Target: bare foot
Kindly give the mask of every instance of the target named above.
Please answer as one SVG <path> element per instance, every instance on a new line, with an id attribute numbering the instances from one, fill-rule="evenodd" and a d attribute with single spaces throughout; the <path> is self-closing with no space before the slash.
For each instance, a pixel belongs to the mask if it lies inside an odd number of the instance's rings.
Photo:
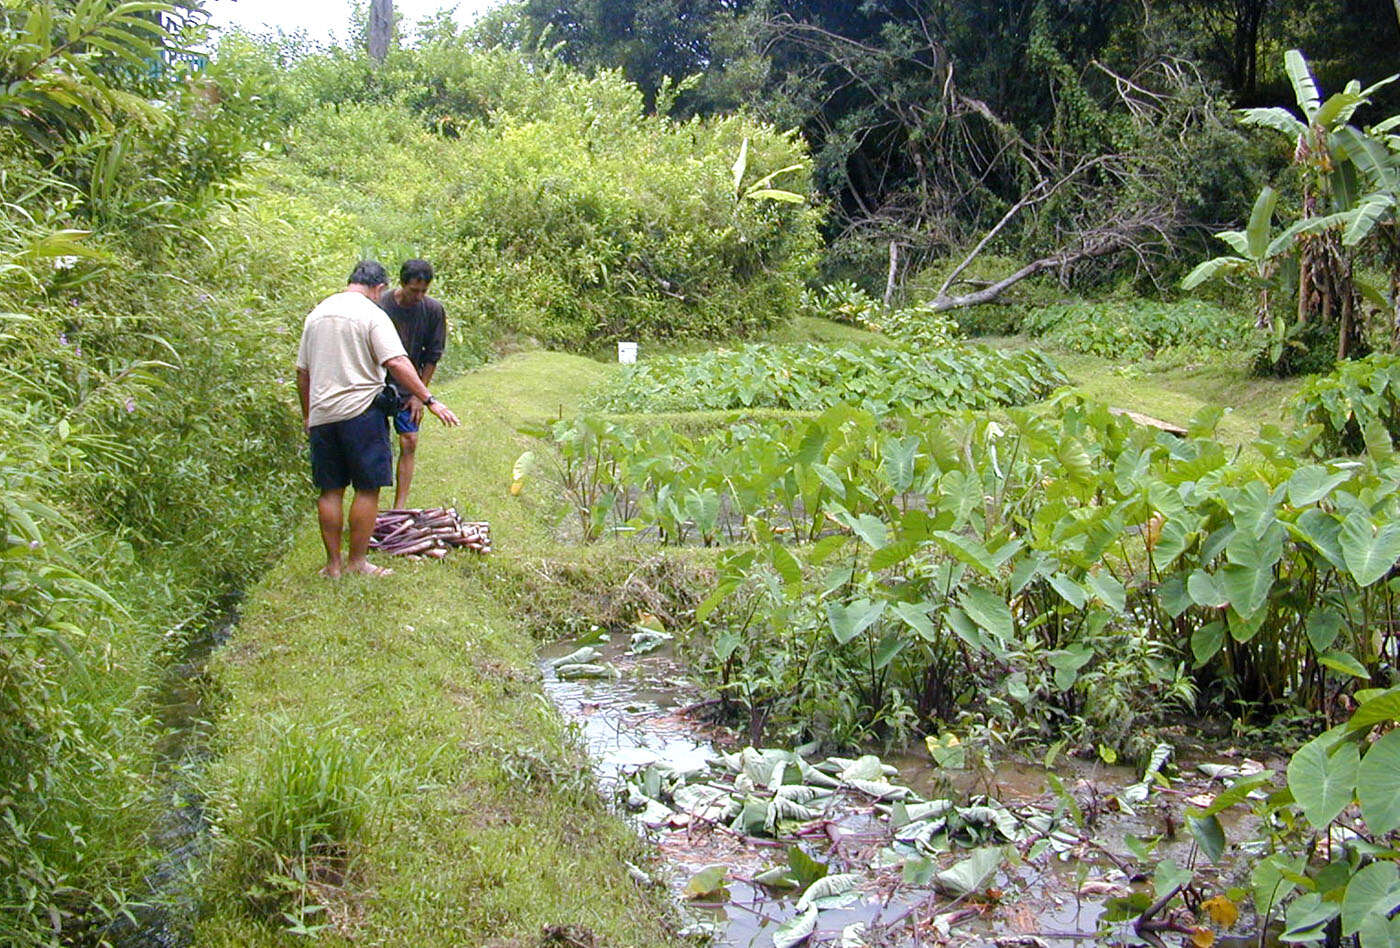
<path id="1" fill-rule="evenodd" d="M 375 565 L 367 561 L 362 564 L 348 566 L 346 571 L 368 576 L 383 576 L 392 575 L 393 571 L 392 569 Z"/>
<path id="2" fill-rule="evenodd" d="M 340 578 L 342 570 L 339 564 L 331 565 L 329 564 L 319 570 L 319 575 L 333 579 Z"/>

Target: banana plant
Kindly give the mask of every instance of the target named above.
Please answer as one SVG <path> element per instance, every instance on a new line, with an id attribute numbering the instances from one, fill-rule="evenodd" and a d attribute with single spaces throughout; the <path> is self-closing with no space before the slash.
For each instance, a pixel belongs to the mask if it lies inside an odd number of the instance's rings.
<path id="1" fill-rule="evenodd" d="M 771 183 L 781 175 L 800 170 L 804 165 L 794 164 L 781 168 L 763 177 L 746 187 L 743 183 L 748 168 L 749 138 L 744 138 L 739 154 L 732 168 L 733 184 L 736 203 L 746 200 L 770 200 L 788 203 L 801 204 L 806 202 L 806 197 L 796 192 L 770 187 Z"/>
<path id="2" fill-rule="evenodd" d="M 1301 117 L 1282 107 L 1245 109 L 1240 116 L 1245 124 L 1274 129 L 1295 140 L 1293 161 L 1302 178 L 1301 221 L 1326 223 L 1302 228 L 1290 234 L 1298 262 L 1297 299 L 1297 326 L 1283 335 L 1298 334 L 1308 323 L 1335 322 L 1338 328 L 1337 359 L 1345 359 L 1353 349 L 1360 322 L 1355 318 L 1361 289 L 1352 276 L 1351 245 L 1343 245 L 1339 232 L 1345 226 L 1358 243 L 1367 231 L 1392 205 L 1384 196 L 1371 201 L 1364 192 L 1365 178 L 1356 159 L 1359 153 L 1355 144 L 1361 133 L 1349 124 L 1356 112 L 1379 89 L 1400 78 L 1400 74 L 1391 75 L 1364 89 L 1354 79 L 1341 91 L 1323 99 L 1305 57 L 1296 49 L 1285 53 L 1285 65 Z M 1276 364 L 1283 351 L 1283 341 L 1276 337 L 1272 351 Z M 1263 261 L 1249 257 L 1256 267 Z"/>
<path id="3" fill-rule="evenodd" d="M 1297 280 L 1297 262 L 1291 255 L 1300 236 L 1317 233 L 1346 222 L 1347 214 L 1334 214 L 1297 221 L 1275 235 L 1272 231 L 1272 222 L 1279 195 L 1267 185 L 1256 198 L 1248 224 L 1243 231 L 1234 230 L 1218 232 L 1215 236 L 1230 246 L 1237 253 L 1209 259 L 1195 267 L 1183 281 L 1183 288 L 1189 290 L 1216 279 L 1241 278 L 1257 290 L 1256 327 L 1272 332 L 1271 361 L 1278 362 L 1285 345 L 1290 343 L 1288 327 L 1274 325 L 1270 309 L 1272 295 Z"/>

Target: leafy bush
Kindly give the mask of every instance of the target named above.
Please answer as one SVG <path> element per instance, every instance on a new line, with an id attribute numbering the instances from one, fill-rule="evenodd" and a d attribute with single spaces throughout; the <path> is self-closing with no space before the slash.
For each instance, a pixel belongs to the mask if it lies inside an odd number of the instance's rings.
<path id="1" fill-rule="evenodd" d="M 560 66 L 527 78 L 542 89 L 533 100 L 492 103 L 491 120 L 470 122 L 446 138 L 423 130 L 411 112 L 357 104 L 311 110 L 297 128 L 291 165 L 282 165 L 278 187 L 289 192 L 332 194 L 331 204 L 367 221 L 372 206 L 378 218 L 365 243 L 390 260 L 411 252 L 431 259 L 456 298 L 454 319 L 577 349 L 617 339 L 718 336 L 756 332 L 796 313 L 801 284 L 816 255 L 818 210 L 786 196 L 806 188 L 808 162 L 800 139 L 738 116 L 679 124 L 643 113 L 640 92 L 613 72 L 587 79 Z M 346 185 L 360 193 L 356 204 L 345 204 Z"/>
<path id="2" fill-rule="evenodd" d="M 614 412 L 646 412 L 764 408 L 815 411 L 837 404 L 853 404 L 879 414 L 896 409 L 917 410 L 930 407 L 981 407 L 1026 403 L 1042 398 L 1065 379 L 1051 361 L 1037 352 L 1004 353 L 981 348 L 963 348 L 926 352 L 910 348 L 832 349 L 811 345 L 795 346 L 748 345 L 737 350 L 719 350 L 699 355 L 643 361 L 623 369 L 614 382 L 591 400 L 593 409 Z"/>
<path id="3" fill-rule="evenodd" d="M 1171 303 L 1141 299 L 1114 300 L 1054 304 L 1027 313 L 1022 319 L 1021 330 L 1069 350 L 1117 360 L 1134 361 L 1149 358 L 1160 349 L 1179 346 L 1220 349 L 1244 349 L 1252 342 L 1252 324 L 1246 315 L 1201 301 L 1189 299 Z"/>
<path id="4" fill-rule="evenodd" d="M 181 649 L 181 631 L 198 631 L 213 602 L 255 575 L 282 542 L 302 473 L 296 459 L 301 436 L 281 374 L 291 362 L 291 342 L 281 342 L 261 288 L 237 268 L 248 248 L 210 218 L 226 211 L 227 185 L 257 145 L 256 80 L 234 64 L 210 69 L 223 98 L 176 70 L 131 71 L 114 52 L 160 63 L 163 38 L 150 19 L 103 4 L 43 5 L 61 42 L 46 51 L 27 48 L 9 13 L 0 14 L 0 112 L 18 108 L 25 118 L 0 130 L 0 172 L 9 198 L 0 209 L 0 392 L 6 436 L 0 439 L 0 548 L 6 593 L 0 622 L 0 942 L 19 945 L 95 940 L 145 886 L 155 858 L 152 828 L 164 803 L 154 780 L 157 723 L 147 711 L 164 653 Z"/>
<path id="5" fill-rule="evenodd" d="M 853 281 L 843 280 L 825 284 L 814 290 L 803 290 L 803 309 L 809 314 L 848 325 L 863 327 L 869 321 L 877 317 L 882 310 L 882 305 Z"/>
<path id="6" fill-rule="evenodd" d="M 1400 443 L 1400 355 L 1378 353 L 1356 361 L 1342 363 L 1327 375 L 1317 376 L 1307 381 L 1293 398 L 1292 413 L 1297 423 L 1317 425 L 1322 429 L 1315 450 L 1325 455 L 1362 453 L 1369 439 L 1388 438 L 1393 443 Z"/>

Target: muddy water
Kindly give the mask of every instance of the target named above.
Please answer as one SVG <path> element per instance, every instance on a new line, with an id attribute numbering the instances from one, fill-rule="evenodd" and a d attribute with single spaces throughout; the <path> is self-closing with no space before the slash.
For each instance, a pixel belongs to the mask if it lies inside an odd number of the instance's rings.
<path id="1" fill-rule="evenodd" d="M 1123 839 L 1162 837 L 1155 858 L 1197 867 L 1199 877 L 1222 883 L 1248 865 L 1248 858 L 1236 851 L 1231 865 L 1220 871 L 1206 865 L 1179 820 L 1185 798 L 1210 788 L 1206 778 L 1190 779 L 1195 761 L 1175 761 L 1182 776 L 1130 812 L 1118 806 L 1115 795 L 1141 778 L 1131 769 L 1060 757 L 1053 772 L 1086 816 L 1084 844 L 1071 852 L 1003 868 L 992 884 L 996 898 L 958 901 L 903 882 L 899 871 L 870 867 L 889 840 L 889 828 L 858 802 L 842 808 L 825 832 L 798 842 L 809 854 L 837 870 L 862 872 L 861 900 L 849 908 L 823 910 L 810 944 L 838 944 L 847 925 L 864 925 L 866 946 L 1014 944 L 1013 937 L 1048 948 L 1136 943 L 1126 926 L 1101 922 L 1106 899 L 1142 887 L 1145 880 L 1135 875 Z M 622 803 L 627 775 L 657 761 L 681 771 L 702 769 L 719 751 L 735 749 L 679 710 L 698 698 L 683 669 L 665 650 L 640 657 L 628 656 L 624 637 L 598 646 L 621 673 L 620 679 L 559 680 L 548 660 L 571 653 L 580 643 L 569 642 L 544 650 L 540 664 L 546 692 L 566 718 L 577 725 L 605 794 Z M 666 878 L 692 928 L 712 934 L 713 944 L 738 948 L 770 948 L 774 928 L 797 914 L 793 895 L 776 894 L 750 880 L 758 873 L 785 862 L 789 843 L 741 837 L 722 827 L 696 825 L 648 830 L 638 822 L 637 827 L 657 844 Z M 883 758 L 900 769 L 898 780 L 928 799 L 964 800 L 980 794 L 1009 806 L 1052 808 L 1057 799 L 1046 767 L 1007 759 L 982 768 L 959 771 L 939 770 L 922 750 Z M 684 884 L 704 867 L 719 864 L 728 866 L 727 900 L 707 906 L 682 900 Z M 1222 815 L 1231 849 L 1252 830 L 1237 808 Z M 1245 930 L 1220 933 L 1219 945 L 1257 944 L 1257 936 Z"/>

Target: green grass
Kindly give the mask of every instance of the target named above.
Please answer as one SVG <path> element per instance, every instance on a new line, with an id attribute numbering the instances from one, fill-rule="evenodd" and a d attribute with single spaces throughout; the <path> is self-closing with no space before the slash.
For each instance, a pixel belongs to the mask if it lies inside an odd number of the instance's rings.
<path id="1" fill-rule="evenodd" d="M 1290 427 L 1283 410 L 1288 400 L 1301 386 L 1303 379 L 1254 378 L 1249 372 L 1249 356 L 1245 353 L 1209 353 L 1198 361 L 1153 371 L 1150 362 L 1124 366 L 1104 358 L 1052 349 L 1045 350 L 1069 377 L 1076 392 L 1114 407 L 1140 412 L 1185 427 L 1196 413 L 1210 405 L 1227 409 L 1217 428 L 1217 437 L 1223 444 L 1248 445 L 1257 439 L 1261 427 L 1270 423 Z M 1037 347 L 1035 341 L 1023 336 L 1009 337 L 988 337 L 972 340 L 995 348 L 1016 349 Z"/>
<path id="2" fill-rule="evenodd" d="M 671 945 L 663 896 L 634 884 L 623 862 L 645 859 L 640 841 L 596 798 L 586 761 L 570 741 L 567 728 L 542 699 L 533 661 L 537 644 L 518 604 L 532 563 L 551 552 L 549 519 L 535 501 L 509 497 L 511 463 L 527 441 L 514 428 L 564 412 L 607 369 L 586 359 L 540 352 L 517 355 L 440 387 L 438 393 L 464 420 L 461 429 L 426 428 L 412 501 L 417 505 L 455 504 L 464 516 L 491 520 L 496 553 L 490 560 L 459 553 L 442 562 L 398 562 L 391 578 L 324 580 L 315 575 L 323 555 L 309 510 L 289 555 L 253 590 L 236 636 L 215 662 L 215 679 L 227 705 L 219 724 L 223 753 L 211 776 L 215 785 L 238 786 L 238 775 L 257 768 L 278 735 L 264 723 L 276 719 L 311 730 L 335 729 L 370 757 L 370 815 L 346 879 L 328 890 L 334 931 L 361 944 L 427 945 L 534 944 L 548 925 L 581 925 L 609 945 Z M 195 943 L 210 946 L 294 944 L 302 940 L 256 917 L 238 886 L 238 866 L 216 864 L 206 883 L 207 906 Z"/>

